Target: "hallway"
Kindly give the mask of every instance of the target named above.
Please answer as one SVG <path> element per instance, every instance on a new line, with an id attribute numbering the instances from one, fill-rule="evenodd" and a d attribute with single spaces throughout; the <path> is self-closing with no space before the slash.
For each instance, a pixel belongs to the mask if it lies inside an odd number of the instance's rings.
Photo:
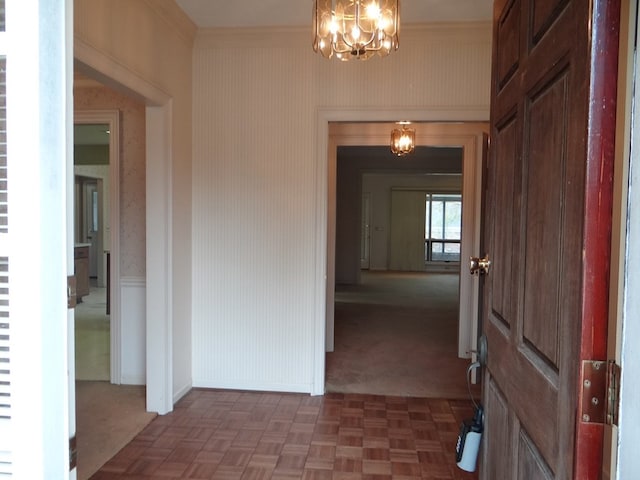
<path id="1" fill-rule="evenodd" d="M 458 332 L 458 273 L 363 272 L 360 285 L 337 286 L 336 291 L 335 314 L 335 351 L 327 354 L 326 373 L 326 390 L 332 392 L 376 394 L 432 398 L 469 399 L 466 372 L 471 360 L 458 358 L 457 350 Z M 479 397 L 479 386 L 474 385 L 472 389 L 475 397 Z"/>

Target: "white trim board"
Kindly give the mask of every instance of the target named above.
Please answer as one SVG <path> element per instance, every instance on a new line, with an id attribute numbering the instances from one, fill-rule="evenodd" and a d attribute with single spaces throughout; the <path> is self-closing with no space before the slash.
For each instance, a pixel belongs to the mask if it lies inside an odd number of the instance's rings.
<path id="1" fill-rule="evenodd" d="M 146 330 L 145 326 L 146 312 L 146 277 L 123 277 L 119 284 L 119 293 L 121 301 L 121 330 L 123 347 L 120 351 L 118 356 L 121 367 L 121 374 L 120 383 L 130 385 L 146 385 Z"/>

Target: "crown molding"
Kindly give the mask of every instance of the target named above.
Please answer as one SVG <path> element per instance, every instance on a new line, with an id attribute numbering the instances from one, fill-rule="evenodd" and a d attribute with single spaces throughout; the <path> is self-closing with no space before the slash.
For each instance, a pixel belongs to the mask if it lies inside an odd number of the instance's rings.
<path id="1" fill-rule="evenodd" d="M 307 27 L 229 27 L 199 28 L 196 34 L 196 44 L 201 47 L 226 46 L 241 46 L 245 47 L 258 46 L 278 46 L 303 45 L 311 44 L 311 24 Z M 412 24 L 402 27 L 400 34 L 401 49 L 407 38 L 432 37 L 447 39 L 455 38 L 460 41 L 470 40 L 477 41 L 479 35 L 486 37 L 491 42 L 492 26 L 491 22 L 471 21 L 469 22 Z"/>
<path id="2" fill-rule="evenodd" d="M 187 44 L 192 45 L 195 39 L 198 27 L 174 1 L 168 0 L 161 1 L 155 0 L 144 0 L 148 7 L 162 19 L 166 23 L 176 31 L 176 32 Z"/>

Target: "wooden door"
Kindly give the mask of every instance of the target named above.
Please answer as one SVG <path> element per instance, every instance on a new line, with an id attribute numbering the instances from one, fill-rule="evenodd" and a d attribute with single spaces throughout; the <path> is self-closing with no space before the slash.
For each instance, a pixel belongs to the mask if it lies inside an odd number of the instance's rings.
<path id="1" fill-rule="evenodd" d="M 400 271 L 425 271 L 425 213 L 426 207 L 425 198 L 425 191 L 391 190 L 391 202 L 390 263 L 390 269 Z"/>
<path id="2" fill-rule="evenodd" d="M 483 287 L 483 331 L 488 341 L 488 362 L 483 381 L 483 398 L 486 414 L 481 479 L 597 479 L 601 454 L 602 425 L 583 420 L 579 384 L 583 359 L 605 360 L 613 152 L 619 7 L 614 0 L 496 0 L 494 8 L 494 40 L 491 112 L 491 148 L 488 168 L 485 243 L 492 265 Z"/>

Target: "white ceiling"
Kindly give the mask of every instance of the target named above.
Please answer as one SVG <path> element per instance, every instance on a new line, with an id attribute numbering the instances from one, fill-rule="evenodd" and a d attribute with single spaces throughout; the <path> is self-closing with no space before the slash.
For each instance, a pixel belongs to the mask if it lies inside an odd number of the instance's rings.
<path id="1" fill-rule="evenodd" d="M 310 25 L 313 0 L 176 0 L 178 4 L 194 22 L 199 27 L 247 27 L 304 26 Z M 420 23 L 468 21 L 491 21 L 493 0 L 401 0 L 401 25 Z"/>

